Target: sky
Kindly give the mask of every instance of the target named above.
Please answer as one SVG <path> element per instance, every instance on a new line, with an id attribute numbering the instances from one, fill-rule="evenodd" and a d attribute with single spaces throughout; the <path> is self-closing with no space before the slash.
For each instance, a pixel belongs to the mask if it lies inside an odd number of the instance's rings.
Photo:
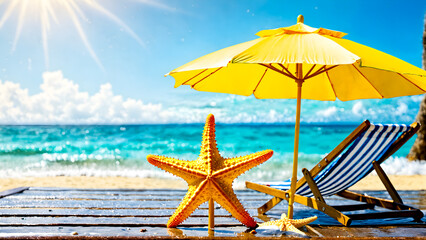
<path id="1" fill-rule="evenodd" d="M 395 56 L 421 68 L 422 42 L 426 1 L 384 1 L 322 1 L 202 0 L 11 0 L 0 1 L 0 50 L 3 54 L 0 58 L 0 124 L 100 124 L 185 123 L 203 122 L 208 113 L 215 114 L 217 121 L 227 123 L 289 123 L 294 122 L 295 100 L 258 100 L 253 97 L 244 97 L 224 94 L 198 92 L 186 86 L 173 89 L 174 79 L 163 75 L 190 61 L 209 53 L 226 47 L 257 38 L 256 33 L 261 30 L 295 25 L 298 14 L 303 14 L 307 25 L 314 27 L 322 27 L 348 33 L 345 38 L 377 49 Z M 360 100 L 345 102 L 323 102 L 304 100 L 302 104 L 302 122 L 357 122 L 367 119 L 384 122 L 410 122 L 414 121 L 422 95 L 381 100 Z"/>

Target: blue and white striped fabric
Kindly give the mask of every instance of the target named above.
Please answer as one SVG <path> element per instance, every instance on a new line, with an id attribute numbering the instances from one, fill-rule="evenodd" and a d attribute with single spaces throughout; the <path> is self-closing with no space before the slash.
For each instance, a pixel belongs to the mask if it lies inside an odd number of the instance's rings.
<path id="1" fill-rule="evenodd" d="M 379 124 L 375 125 L 371 124 L 369 128 L 363 133 L 340 155 L 316 176 L 314 179 L 319 189 L 323 196 L 328 196 L 333 195 L 341 191 L 349 188 L 371 172 L 373 168 L 372 162 L 381 158 L 387 150 L 395 141 L 399 136 L 410 129 L 410 126 L 393 124 L 387 125 L 383 125 Z M 277 189 L 286 190 L 290 189 L 290 179 L 282 182 L 265 182 L 260 184 L 267 185 Z M 312 197 L 313 195 L 307 183 L 304 183 L 295 193 L 301 195 L 308 197 Z"/>

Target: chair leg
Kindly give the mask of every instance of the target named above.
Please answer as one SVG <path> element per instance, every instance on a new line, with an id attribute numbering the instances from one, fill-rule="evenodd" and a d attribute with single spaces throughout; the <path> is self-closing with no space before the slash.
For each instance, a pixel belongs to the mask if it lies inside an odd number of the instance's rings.
<path id="1" fill-rule="evenodd" d="M 336 195 L 349 199 L 361 202 L 363 202 L 376 205 L 377 206 L 393 210 L 406 210 L 411 208 L 405 205 L 396 203 L 390 200 L 378 198 L 361 194 L 353 192 L 346 190 L 345 190 L 336 194 Z"/>
<path id="2" fill-rule="evenodd" d="M 331 206 L 330 206 L 323 202 L 317 200 L 313 198 L 310 198 L 295 194 L 295 202 L 312 208 L 321 211 L 340 222 L 342 225 L 349 226 L 352 220 L 347 216 L 343 214 Z M 279 203 L 275 201 L 282 200 L 288 200 L 287 192 L 256 183 L 246 182 L 246 187 L 250 189 L 268 194 L 276 197 L 272 199 L 268 202 L 274 203 L 272 202 Z M 263 215 L 266 211 L 262 211 Z M 269 204 L 267 202 L 264 206 Z"/>
<path id="3" fill-rule="evenodd" d="M 307 206 L 320 211 L 324 213 L 333 218 L 345 226 L 349 226 L 352 222 L 351 218 L 337 210 L 331 206 L 326 204 L 326 203 L 319 201 L 313 198 L 306 197 L 299 195 L 295 195 L 295 202 L 299 203 L 303 205 Z"/>
<path id="4" fill-rule="evenodd" d="M 260 207 L 258 209 L 258 214 L 260 215 L 264 214 L 275 206 L 280 203 L 283 199 L 277 197 L 273 197 L 273 198 Z"/>
<path id="5" fill-rule="evenodd" d="M 416 208 L 402 204 L 389 200 L 378 198 L 356 193 L 346 190 L 343 191 L 336 194 L 336 195 L 349 199 L 357 201 L 364 202 L 388 209 L 393 210 L 400 210 L 401 213 L 403 213 L 403 217 L 413 217 L 415 221 L 419 221 L 424 215 L 422 211 Z M 405 211 L 408 210 L 410 211 Z M 407 215 L 409 214 L 410 216 Z M 396 216 L 391 216 L 394 217 Z"/>
<path id="6" fill-rule="evenodd" d="M 373 166 L 378 175 L 394 202 L 401 204 L 403 204 L 403 202 L 401 198 L 386 174 L 382 168 L 381 168 L 380 164 L 375 161 L 373 161 Z"/>
<path id="7" fill-rule="evenodd" d="M 283 200 L 287 200 L 288 198 L 287 193 L 284 191 L 280 190 L 260 184 L 250 182 L 246 182 L 246 187 L 250 189 L 270 195 L 274 197 L 258 209 L 258 213 L 260 214 L 264 214 L 275 206 L 280 202 Z"/>
<path id="8" fill-rule="evenodd" d="M 310 172 L 305 168 L 303 168 L 302 171 L 306 180 L 306 181 L 312 192 L 316 200 L 321 202 L 325 203 L 325 201 L 317 185 L 313 179 L 313 178 Z"/>
<path id="9" fill-rule="evenodd" d="M 312 199 L 314 198 L 310 198 L 311 200 L 316 202 L 316 204 L 314 204 L 313 202 L 311 207 L 321 211 L 325 213 L 331 217 L 335 219 L 341 223 L 346 226 L 350 225 L 351 221 L 351 219 L 334 208 L 334 207 L 327 205 L 321 193 L 310 172 L 310 171 L 305 168 L 302 171 L 307 182 L 315 198 L 315 200 Z M 318 207 L 316 208 L 315 205 Z"/>

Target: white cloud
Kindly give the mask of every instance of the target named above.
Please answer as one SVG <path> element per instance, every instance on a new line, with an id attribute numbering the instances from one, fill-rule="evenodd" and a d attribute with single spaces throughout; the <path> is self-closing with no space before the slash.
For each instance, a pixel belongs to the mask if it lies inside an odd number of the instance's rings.
<path id="1" fill-rule="evenodd" d="M 246 97 L 224 94 L 215 95 L 203 94 L 193 98 L 182 97 L 176 96 L 168 102 L 156 103 L 147 103 L 138 99 L 128 98 L 115 94 L 112 85 L 108 83 L 101 85 L 98 92 L 93 94 L 80 90 L 78 84 L 64 77 L 61 71 L 43 73 L 43 82 L 40 86 L 40 92 L 32 95 L 18 84 L 8 81 L 0 82 L 0 124 L 127 124 L 164 123 L 203 123 L 208 113 L 213 113 L 217 121 L 223 123 L 293 123 L 295 119 L 296 105 L 295 100 L 281 99 L 260 100 L 253 97 Z M 400 98 L 381 100 L 366 100 L 351 102 L 337 102 L 303 101 L 301 122 L 359 122 L 367 118 L 375 122 L 411 122 L 415 118 L 421 97 L 404 97 Z"/>
<path id="2" fill-rule="evenodd" d="M 352 108 L 352 113 L 357 116 L 365 115 L 367 112 L 361 101 L 356 101 Z"/>
<path id="3" fill-rule="evenodd" d="M 334 116 L 338 112 L 338 108 L 334 106 L 331 107 L 317 111 L 316 114 L 319 116 L 327 118 Z"/>
<path id="4" fill-rule="evenodd" d="M 408 108 L 407 104 L 403 103 L 399 103 L 398 107 L 396 108 L 395 115 L 403 115 L 407 113 L 408 109 Z"/>
<path id="5" fill-rule="evenodd" d="M 22 89 L 19 84 L 8 82 L 0 82 L 0 123 L 7 124 L 80 124 L 105 123 L 150 123 L 167 122 L 168 119 L 167 114 L 162 108 L 162 104 L 146 104 L 139 100 L 129 98 L 125 99 L 119 95 L 114 95 L 111 84 L 108 83 L 101 85 L 99 91 L 93 95 L 80 91 L 78 85 L 72 81 L 65 78 L 60 70 L 55 72 L 47 72 L 43 74 L 43 82 L 40 87 L 42 92 L 34 95 L 29 95 L 27 89 Z"/>
<path id="6" fill-rule="evenodd" d="M 423 99 L 425 96 L 426 95 L 412 95 L 414 96 L 410 96 L 410 97 L 412 101 L 420 104 L 420 103 Z"/>

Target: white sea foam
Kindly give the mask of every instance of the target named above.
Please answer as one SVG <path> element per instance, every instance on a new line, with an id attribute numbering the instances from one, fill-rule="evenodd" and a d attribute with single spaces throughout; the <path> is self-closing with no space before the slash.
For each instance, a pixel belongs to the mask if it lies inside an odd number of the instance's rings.
<path id="1" fill-rule="evenodd" d="M 426 174 L 426 161 L 410 161 L 403 157 L 392 157 L 388 159 L 381 165 L 385 172 L 390 175 L 422 175 Z"/>
<path id="2" fill-rule="evenodd" d="M 122 166 L 110 167 L 82 166 L 65 166 L 46 168 L 39 164 L 26 169 L 17 168 L 13 169 L 0 170 L 0 176 L 5 178 L 22 177 L 40 177 L 63 176 L 87 176 L 108 177 L 121 176 L 125 177 L 156 178 L 167 178 L 172 179 L 176 178 L 171 174 L 150 166 L 145 165 L 140 167 L 120 167 Z M 234 187 L 241 188 L 246 180 L 255 181 L 272 181 L 287 180 L 291 175 L 291 164 L 281 165 L 283 166 L 279 167 L 274 165 L 268 166 L 262 165 L 249 171 L 237 178 L 234 184 Z M 386 173 L 389 175 L 424 175 L 426 172 L 426 161 L 409 161 L 405 158 L 401 157 L 391 157 L 381 165 Z M 300 169 L 304 167 L 309 168 L 313 166 L 299 166 L 299 176 L 301 178 Z M 373 175 L 375 174 L 373 170 Z"/>
<path id="3" fill-rule="evenodd" d="M 53 169 L 45 170 L 41 168 L 37 170 L 32 169 L 30 170 L 24 170 L 14 169 L 0 170 L 0 176 L 3 178 L 30 177 L 46 177 L 65 176 L 76 177 L 81 176 L 104 177 L 129 177 L 152 178 L 167 178 L 172 179 L 177 178 L 169 173 L 165 173 L 161 170 L 133 169 L 126 168 L 120 169 L 115 169 L 83 168 L 72 167 L 68 166 L 68 167 Z"/>

